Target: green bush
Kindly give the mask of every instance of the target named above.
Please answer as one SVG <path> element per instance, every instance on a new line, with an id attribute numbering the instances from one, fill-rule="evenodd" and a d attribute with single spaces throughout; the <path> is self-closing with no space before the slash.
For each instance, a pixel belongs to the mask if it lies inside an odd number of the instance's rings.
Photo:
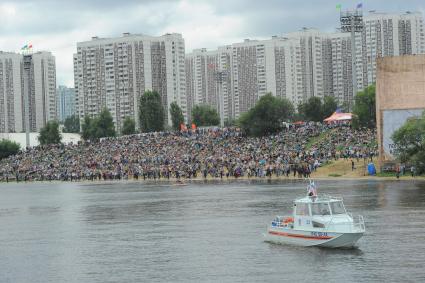
<path id="1" fill-rule="evenodd" d="M 38 139 L 41 145 L 54 144 L 59 144 L 61 141 L 62 137 L 59 132 L 59 123 L 56 121 L 49 121 L 40 131 L 40 133 Z"/>
<path id="2" fill-rule="evenodd" d="M 273 96 L 270 92 L 260 98 L 256 105 L 247 112 L 241 115 L 237 123 L 242 129 L 246 133 L 251 136 L 262 136 L 278 132 L 282 127 L 282 123 L 292 118 L 294 113 L 294 108 L 291 102 L 286 99 Z"/>
<path id="3" fill-rule="evenodd" d="M 20 149 L 20 147 L 17 143 L 6 139 L 2 139 L 0 142 L 0 160 L 4 158 L 7 158 L 8 156 L 17 154 Z"/>
<path id="4" fill-rule="evenodd" d="M 219 115 L 215 109 L 208 105 L 196 105 L 192 110 L 192 119 L 193 123 L 197 126 L 216 126 L 220 124 L 220 119 Z"/>

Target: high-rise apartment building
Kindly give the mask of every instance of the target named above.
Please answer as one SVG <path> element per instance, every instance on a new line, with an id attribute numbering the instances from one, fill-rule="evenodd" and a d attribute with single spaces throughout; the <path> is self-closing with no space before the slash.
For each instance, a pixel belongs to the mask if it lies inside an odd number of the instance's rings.
<path id="1" fill-rule="evenodd" d="M 425 33 L 422 13 L 390 14 L 371 12 L 363 18 L 363 31 L 355 33 L 355 51 L 352 47 L 350 33 L 324 33 L 317 30 L 304 28 L 300 31 L 290 33 L 282 37 L 274 37 L 269 40 L 249 40 L 226 47 L 225 51 L 208 51 L 204 49 L 196 50 L 186 57 L 186 75 L 188 108 L 195 104 L 205 103 L 218 106 L 215 92 L 211 91 L 217 83 L 217 78 L 214 74 L 225 74 L 227 92 L 222 94 L 218 91 L 218 96 L 228 100 L 228 109 L 224 117 L 237 118 L 240 114 L 249 110 L 261 96 L 270 91 L 274 95 L 287 98 L 296 106 L 311 97 L 334 96 L 340 105 L 344 104 L 348 109 L 352 109 L 354 97 L 353 89 L 353 71 L 356 78 L 356 89 L 361 90 L 376 81 L 376 59 L 380 57 L 425 53 Z M 230 64 L 223 71 L 223 65 L 219 71 L 213 67 L 217 54 L 222 54 Z M 352 63 L 353 57 L 355 61 L 355 71 Z"/>
<path id="2" fill-rule="evenodd" d="M 328 34 L 319 31 L 314 29 L 307 29 L 305 28 L 298 32 L 289 33 L 288 37 L 298 40 L 300 43 L 301 53 L 301 64 L 303 97 L 304 101 L 313 96 L 321 97 L 321 98 L 332 93 L 332 85 L 331 80 L 332 76 L 331 61 L 331 47 Z"/>
<path id="3" fill-rule="evenodd" d="M 331 46 L 331 67 L 328 69 L 332 71 L 331 81 L 332 83 L 332 91 L 329 95 L 335 97 L 339 104 L 345 104 L 349 110 L 352 105 L 353 99 L 352 58 L 351 45 L 351 37 L 349 33 L 335 33 L 329 35 L 330 44 Z"/>
<path id="4" fill-rule="evenodd" d="M 24 55 L 11 53 L 0 52 L 0 132 L 20 132 L 27 129 L 27 121 L 29 121 L 29 130 L 33 132 L 39 131 L 48 121 L 56 119 L 56 74 L 55 59 L 50 52 L 39 52 Z"/>
<path id="5" fill-rule="evenodd" d="M 76 113 L 75 96 L 75 92 L 74 88 L 69 88 L 65 86 L 59 86 L 57 89 L 57 116 L 59 120 L 59 121 L 63 122 L 66 118 L 70 117 Z"/>
<path id="6" fill-rule="evenodd" d="M 252 108 L 260 97 L 270 92 L 274 95 L 286 98 L 292 101 L 302 101 L 302 89 L 297 83 L 301 76 L 300 61 L 300 46 L 299 41 L 280 37 L 273 37 L 272 39 L 259 41 L 255 40 L 248 40 L 223 47 L 213 51 L 208 51 L 204 49 L 196 50 L 186 56 L 186 74 L 188 105 L 201 104 L 209 104 L 217 109 L 223 122 L 228 119 L 238 118 L 242 114 Z"/>
<path id="7" fill-rule="evenodd" d="M 21 64 L 22 64 L 22 55 L 13 53 L 8 53 L 0 52 L 0 132 L 21 132 L 23 129 L 23 116 L 22 112 L 23 106 L 22 95 L 23 97 Z"/>
<path id="8" fill-rule="evenodd" d="M 225 120 L 229 119 L 233 116 L 231 80 L 231 46 L 223 46 L 214 51 L 208 51 L 205 49 L 196 49 L 190 54 L 186 54 L 186 93 L 189 117 L 194 105 L 204 104 L 212 106 L 219 113 L 222 126 Z"/>
<path id="9" fill-rule="evenodd" d="M 302 99 L 302 90 L 297 82 L 301 79 L 300 55 L 301 49 L 299 41 L 297 40 L 274 36 L 272 39 L 259 41 L 255 40 L 246 40 L 241 43 L 232 44 L 232 77 L 233 85 L 234 111 L 236 118 L 253 107 L 260 97 L 269 92 L 276 96 L 289 99 L 295 103 Z"/>
<path id="10" fill-rule="evenodd" d="M 356 68 L 358 89 L 362 89 L 376 81 L 376 64 L 377 58 L 389 56 L 393 56 L 417 54 L 425 54 L 425 33 L 423 17 L 420 12 L 409 12 L 398 14 L 377 13 L 372 11 L 363 18 L 364 26 L 362 33 L 356 34 Z"/>
<path id="11" fill-rule="evenodd" d="M 176 101 L 181 108 L 187 120 L 186 95 L 185 58 L 185 49 L 184 40 L 180 34 L 168 34 L 157 37 L 124 33 L 122 37 L 116 38 L 103 38 L 93 37 L 91 41 L 77 43 L 77 52 L 74 56 L 74 74 L 77 110 L 79 117 L 83 119 L 84 115 L 95 116 L 105 107 L 111 112 L 116 129 L 120 132 L 125 117 L 134 117 L 137 127 L 139 123 L 138 118 L 140 96 L 147 90 L 154 90 L 160 94 L 165 111 L 167 124 L 171 124 L 171 118 L 169 114 L 169 107 L 172 102 Z"/>
<path id="12" fill-rule="evenodd" d="M 331 96 L 335 97 L 339 104 L 344 104 L 350 107 L 353 99 L 352 74 L 352 56 L 351 39 L 350 34 L 338 32 L 334 33 L 324 33 L 314 29 L 303 29 L 302 31 L 291 33 L 288 36 L 300 41 L 301 49 L 301 71 L 302 99 L 297 102 L 293 101 L 295 105 L 313 96 L 322 98 L 325 96 Z"/>

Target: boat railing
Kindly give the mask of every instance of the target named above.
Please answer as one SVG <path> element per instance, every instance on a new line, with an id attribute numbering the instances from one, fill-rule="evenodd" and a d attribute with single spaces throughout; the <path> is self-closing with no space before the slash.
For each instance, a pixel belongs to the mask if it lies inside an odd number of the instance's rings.
<path id="1" fill-rule="evenodd" d="M 311 200 L 316 201 L 343 201 L 343 199 L 341 196 L 335 195 L 320 194 L 316 196 L 308 196 Z M 298 201 L 303 199 L 307 197 L 304 195 L 296 198 L 295 201 Z"/>
<path id="2" fill-rule="evenodd" d="M 356 229 L 357 230 L 365 231 L 365 224 L 364 219 L 362 215 L 358 215 L 356 218 L 353 218 L 353 225 Z"/>
<path id="3" fill-rule="evenodd" d="M 349 227 L 349 232 L 354 232 L 365 231 L 365 224 L 364 219 L 362 215 L 358 215 L 357 217 L 353 217 L 351 213 L 347 212 L 347 216 L 348 214 L 353 220 L 352 226 L 351 224 Z M 333 217 L 332 215 L 332 218 L 328 221 L 325 223 L 326 231 L 330 230 L 328 229 L 333 229 L 336 227 L 347 227 L 347 223 L 332 223 Z"/>
<path id="4" fill-rule="evenodd" d="M 362 215 L 357 215 L 357 217 L 354 217 L 351 212 L 347 212 L 347 213 L 353 220 L 354 224 L 355 224 L 359 227 L 364 229 L 365 227 L 364 219 Z"/>
<path id="5" fill-rule="evenodd" d="M 318 197 L 322 200 L 328 200 L 328 201 L 332 200 L 339 201 L 343 201 L 343 198 L 341 196 L 337 195 L 332 195 L 332 196 L 327 194 L 323 194 Z"/>

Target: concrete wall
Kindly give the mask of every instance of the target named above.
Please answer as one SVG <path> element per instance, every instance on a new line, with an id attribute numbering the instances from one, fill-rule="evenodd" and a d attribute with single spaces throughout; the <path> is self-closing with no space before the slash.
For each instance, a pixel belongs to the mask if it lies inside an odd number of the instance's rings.
<path id="1" fill-rule="evenodd" d="M 7 139 L 15 142 L 19 144 L 21 148 L 22 149 L 26 147 L 26 134 L 24 133 L 0 133 L 0 140 L 5 139 Z M 61 133 L 62 137 L 62 143 L 67 144 L 76 144 L 81 140 L 81 136 L 79 134 L 71 133 Z M 39 144 L 38 138 L 39 134 L 40 133 L 30 133 L 30 146 L 38 146 Z"/>
<path id="2" fill-rule="evenodd" d="M 385 162 L 394 159 L 386 146 L 392 143 L 388 140 L 393 132 L 409 118 L 417 115 L 425 109 L 425 55 L 405 55 L 407 56 L 388 57 L 377 59 L 376 109 L 377 113 L 377 127 L 379 154 L 380 154 L 379 163 L 380 167 Z M 394 115 L 398 116 L 394 120 Z"/>

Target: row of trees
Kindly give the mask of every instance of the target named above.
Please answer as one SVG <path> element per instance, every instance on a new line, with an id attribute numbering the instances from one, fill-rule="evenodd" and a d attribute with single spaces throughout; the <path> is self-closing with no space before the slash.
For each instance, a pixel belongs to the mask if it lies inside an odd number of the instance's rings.
<path id="1" fill-rule="evenodd" d="M 326 96 L 322 99 L 318 97 L 311 97 L 305 102 L 298 105 L 298 112 L 295 114 L 294 107 L 290 101 L 272 96 L 270 93 L 260 98 L 253 108 L 246 113 L 242 114 L 237 123 L 248 135 L 259 136 L 265 135 L 276 132 L 280 130 L 284 121 L 288 122 L 299 120 L 320 122 L 334 113 L 339 106 L 343 112 L 348 110 L 346 105 L 339 105 L 334 97 Z M 372 128 L 376 126 L 375 117 L 376 117 L 375 102 L 375 86 L 373 85 L 358 93 L 355 97 L 355 103 L 353 109 L 354 118 L 353 123 L 353 127 L 367 127 Z"/>
<path id="2" fill-rule="evenodd" d="M 159 93 L 154 91 L 147 91 L 141 98 L 139 108 L 139 114 L 140 128 L 142 132 L 151 132 L 164 130 L 165 120 L 165 112 Z M 210 106 L 206 105 L 196 105 L 192 110 L 192 122 L 199 126 L 214 126 L 220 124 L 220 117 L 216 110 Z M 182 123 L 184 123 L 184 118 L 182 110 L 176 102 L 170 103 L 170 113 L 172 124 L 172 128 L 175 130 L 179 130 Z"/>
<path id="3" fill-rule="evenodd" d="M 165 111 L 159 93 L 155 91 L 146 91 L 139 101 L 139 115 L 140 131 L 147 132 L 164 131 L 165 127 Z M 109 111 L 105 107 L 98 116 L 93 118 L 88 116 L 84 117 L 81 127 L 81 134 L 83 139 L 88 140 L 97 140 L 103 137 L 115 137 L 116 135 L 113 119 Z M 220 119 L 216 110 L 209 106 L 205 105 L 198 105 L 193 108 L 192 114 L 193 122 L 198 126 L 206 126 L 219 125 Z M 61 137 L 59 130 L 59 124 L 55 121 L 50 121 L 41 129 L 39 139 L 40 144 L 53 144 L 60 143 Z M 179 130 L 182 123 L 184 123 L 184 118 L 182 110 L 176 102 L 170 104 L 170 114 L 172 122 L 172 126 L 174 130 Z M 80 119 L 75 115 L 65 119 L 63 133 L 80 133 Z M 123 135 L 136 134 L 136 124 L 133 118 L 126 117 L 123 122 L 121 133 Z"/>
<path id="4" fill-rule="evenodd" d="M 270 93 L 260 98 L 254 107 L 244 114 L 236 121 L 232 120 L 226 121 L 226 126 L 239 125 L 247 134 L 257 136 L 264 135 L 278 131 L 284 121 L 304 120 L 309 121 L 321 121 L 332 114 L 338 106 L 334 97 L 326 96 L 322 99 L 314 96 L 298 106 L 297 114 L 294 107 L 290 101 L 273 96 Z M 139 104 L 139 123 L 141 132 L 163 131 L 165 126 L 165 110 L 159 93 L 155 91 L 146 91 L 140 99 Z M 371 86 L 356 95 L 353 111 L 355 118 L 353 124 L 357 127 L 375 127 L 375 86 Z M 112 116 L 107 109 L 103 109 L 97 118 L 85 117 L 81 126 L 83 140 L 96 140 L 103 137 L 114 137 L 116 134 Z M 220 124 L 220 117 L 215 109 L 207 105 L 195 105 L 192 110 L 192 122 L 198 126 L 215 126 Z M 57 122 L 50 122 L 40 131 L 40 143 L 45 144 L 61 142 Z M 184 118 L 182 110 L 177 103 L 173 102 L 170 106 L 170 113 L 173 130 L 179 130 Z M 76 115 L 65 120 L 63 133 L 78 133 L 80 129 L 80 120 Z M 123 123 L 121 134 L 127 135 L 136 133 L 135 120 L 127 116 Z"/>

